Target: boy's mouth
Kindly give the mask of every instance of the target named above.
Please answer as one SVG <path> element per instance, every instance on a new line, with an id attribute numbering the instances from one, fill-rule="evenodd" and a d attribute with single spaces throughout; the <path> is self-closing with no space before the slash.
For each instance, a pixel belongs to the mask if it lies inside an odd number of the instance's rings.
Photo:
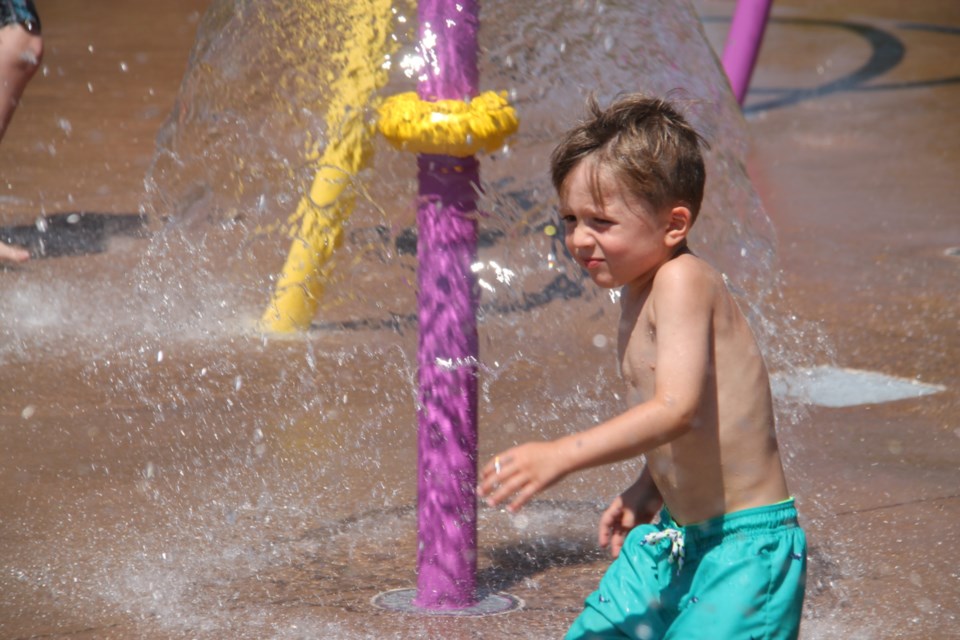
<path id="1" fill-rule="evenodd" d="M 582 261 L 583 266 L 588 270 L 598 268 L 603 262 L 603 260 L 598 258 L 583 258 Z"/>

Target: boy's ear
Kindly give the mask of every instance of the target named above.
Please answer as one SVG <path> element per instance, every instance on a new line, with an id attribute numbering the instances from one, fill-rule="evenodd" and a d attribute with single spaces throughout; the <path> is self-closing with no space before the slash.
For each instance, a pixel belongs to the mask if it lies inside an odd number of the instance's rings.
<path id="1" fill-rule="evenodd" d="M 679 205 L 672 208 L 668 215 L 668 223 L 665 236 L 665 240 L 669 247 L 675 247 L 685 240 L 689 232 L 692 225 L 692 214 L 688 207 Z"/>

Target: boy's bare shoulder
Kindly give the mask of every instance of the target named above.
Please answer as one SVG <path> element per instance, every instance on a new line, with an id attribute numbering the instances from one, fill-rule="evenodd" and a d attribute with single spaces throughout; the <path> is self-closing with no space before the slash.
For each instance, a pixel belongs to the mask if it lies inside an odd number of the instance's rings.
<path id="1" fill-rule="evenodd" d="M 687 292 L 691 294 L 716 296 L 721 295 L 726 289 L 722 274 L 706 261 L 690 252 L 677 256 L 665 263 L 658 269 L 653 282 L 653 291 L 666 290 L 677 293 Z"/>

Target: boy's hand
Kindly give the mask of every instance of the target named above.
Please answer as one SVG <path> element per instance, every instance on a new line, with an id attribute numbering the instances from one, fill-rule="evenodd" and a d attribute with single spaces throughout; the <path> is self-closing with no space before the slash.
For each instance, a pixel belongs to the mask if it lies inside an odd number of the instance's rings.
<path id="1" fill-rule="evenodd" d="M 602 514 L 599 524 L 599 534 L 598 538 L 599 544 L 603 549 L 609 547 L 612 558 L 617 558 L 627 535 L 637 524 L 636 514 L 630 509 L 624 507 L 623 496 L 621 495 L 616 497 Z"/>
<path id="2" fill-rule="evenodd" d="M 613 500 L 600 518 L 598 540 L 601 547 L 610 549 L 611 557 L 617 558 L 628 534 L 637 525 L 650 522 L 662 506 L 662 499 L 658 490 L 645 472 L 638 481 Z"/>
<path id="3" fill-rule="evenodd" d="M 514 496 L 506 508 L 511 512 L 516 512 L 536 494 L 560 480 L 567 472 L 558 453 L 555 442 L 534 442 L 518 446 L 501 453 L 488 462 L 481 471 L 481 479 L 478 491 L 480 497 L 485 498 L 488 506 L 496 506 Z"/>

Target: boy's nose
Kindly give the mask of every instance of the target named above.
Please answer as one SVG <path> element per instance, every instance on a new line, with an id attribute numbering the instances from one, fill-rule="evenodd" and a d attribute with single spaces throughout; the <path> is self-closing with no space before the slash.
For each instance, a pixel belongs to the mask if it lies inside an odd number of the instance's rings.
<path id="1" fill-rule="evenodd" d="M 571 246 L 579 248 L 589 247 L 593 245 L 593 238 L 588 229 L 583 224 L 577 224 L 571 231 L 569 235 Z"/>

